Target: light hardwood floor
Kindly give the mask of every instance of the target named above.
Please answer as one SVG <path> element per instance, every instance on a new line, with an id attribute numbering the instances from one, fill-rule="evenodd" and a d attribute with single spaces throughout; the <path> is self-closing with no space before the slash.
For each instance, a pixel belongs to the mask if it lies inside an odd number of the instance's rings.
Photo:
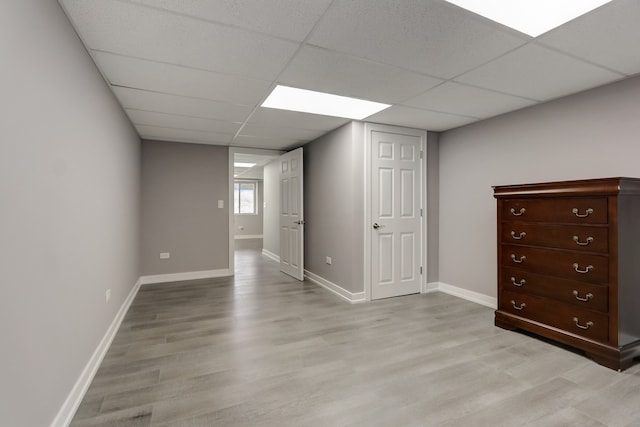
<path id="1" fill-rule="evenodd" d="M 600 366 L 578 354 L 526 335 L 493 327 L 493 310 L 441 293 L 401 297 L 350 306 L 324 289 L 307 282 L 300 283 L 279 273 L 277 264 L 264 258 L 256 250 L 244 249 L 236 254 L 236 277 L 142 286 L 74 419 L 73 426 L 481 426 L 640 426 L 640 363 L 621 374 Z"/>

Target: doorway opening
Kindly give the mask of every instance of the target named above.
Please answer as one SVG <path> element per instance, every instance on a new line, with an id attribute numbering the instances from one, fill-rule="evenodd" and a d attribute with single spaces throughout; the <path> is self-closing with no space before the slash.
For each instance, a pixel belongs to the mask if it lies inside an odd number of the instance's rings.
<path id="1" fill-rule="evenodd" d="M 264 192 L 264 168 L 281 155 L 281 151 L 238 148 L 231 148 L 229 152 L 229 254 L 230 271 L 235 272 L 243 268 L 242 263 L 238 263 L 237 255 L 250 252 L 258 254 L 262 253 L 264 243 L 265 213 L 268 218 L 268 208 L 277 207 L 278 200 L 269 200 L 269 192 Z M 266 233 L 274 233 L 278 230 L 270 230 Z"/>

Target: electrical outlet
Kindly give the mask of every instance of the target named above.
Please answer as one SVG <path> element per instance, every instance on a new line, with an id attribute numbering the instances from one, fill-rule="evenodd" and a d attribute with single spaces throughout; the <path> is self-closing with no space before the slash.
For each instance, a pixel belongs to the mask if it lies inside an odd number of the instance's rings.
<path id="1" fill-rule="evenodd" d="M 326 264 L 331 265 L 332 263 L 332 258 L 327 256 L 326 259 Z"/>
<path id="2" fill-rule="evenodd" d="M 159 259 L 169 259 L 170 257 L 170 253 L 168 252 L 162 252 L 164 253 L 160 253 L 159 257 L 161 258 Z"/>
<path id="3" fill-rule="evenodd" d="M 107 289 L 105 295 L 107 304 L 110 300 L 111 296 L 111 289 Z"/>

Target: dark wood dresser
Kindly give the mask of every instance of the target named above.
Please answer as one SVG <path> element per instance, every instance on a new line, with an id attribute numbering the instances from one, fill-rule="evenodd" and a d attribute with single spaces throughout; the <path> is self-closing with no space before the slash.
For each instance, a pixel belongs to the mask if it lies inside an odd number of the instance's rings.
<path id="1" fill-rule="evenodd" d="M 588 180 L 501 186 L 494 186 L 494 196 L 497 200 L 498 262 L 498 308 L 495 313 L 495 325 L 507 329 L 522 329 L 582 350 L 593 360 L 612 369 L 623 370 L 630 366 L 634 357 L 640 356 L 640 179 L 624 178 L 605 178 Z"/>

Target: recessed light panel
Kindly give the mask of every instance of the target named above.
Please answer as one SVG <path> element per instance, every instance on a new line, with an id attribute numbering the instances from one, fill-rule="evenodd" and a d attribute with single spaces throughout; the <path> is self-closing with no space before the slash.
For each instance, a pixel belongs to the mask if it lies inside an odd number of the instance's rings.
<path id="1" fill-rule="evenodd" d="M 502 24 L 534 37 L 538 36 L 607 3 L 612 0 L 445 0 L 451 3 Z"/>
<path id="2" fill-rule="evenodd" d="M 249 163 L 235 162 L 234 165 L 234 167 L 245 168 L 251 168 L 257 164 L 255 163 Z"/>
<path id="3" fill-rule="evenodd" d="M 348 97 L 278 85 L 263 103 L 262 107 L 288 110 L 293 111 L 317 114 L 361 120 L 389 107 L 390 105 Z"/>

